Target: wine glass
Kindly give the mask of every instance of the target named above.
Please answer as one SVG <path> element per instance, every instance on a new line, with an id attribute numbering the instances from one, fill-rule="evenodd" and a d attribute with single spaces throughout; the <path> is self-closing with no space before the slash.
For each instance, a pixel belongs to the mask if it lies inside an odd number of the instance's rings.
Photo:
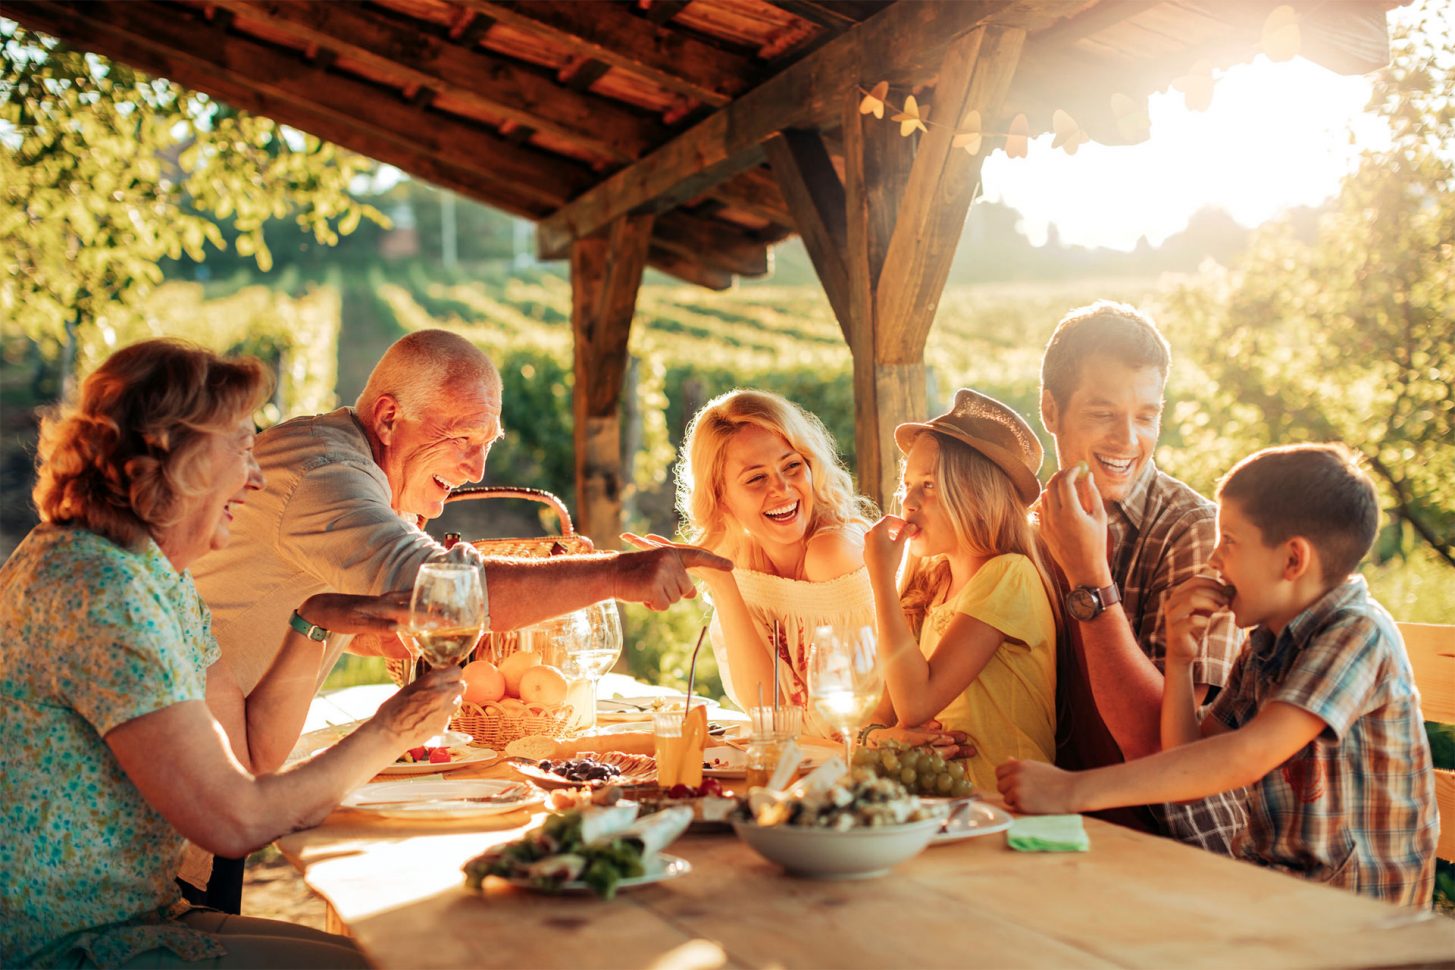
<path id="1" fill-rule="evenodd" d="M 807 671 L 807 686 L 816 712 L 841 734 L 845 748 L 845 764 L 852 771 L 854 748 L 859 727 L 879 701 L 883 686 L 882 674 L 877 661 L 875 632 L 872 626 L 820 626 L 815 631 Z"/>
<path id="2" fill-rule="evenodd" d="M 433 668 L 457 664 L 468 656 L 485 630 L 485 602 L 478 566 L 456 562 L 426 562 L 420 566 L 414 585 L 407 631 L 418 647 L 420 658 Z"/>
<path id="3" fill-rule="evenodd" d="M 587 680 L 589 684 L 589 705 L 583 723 L 583 733 L 593 733 L 596 727 L 597 684 L 601 677 L 614 666 L 621 654 L 623 641 L 620 617 L 615 601 L 610 600 L 587 607 L 579 612 L 583 618 L 575 628 L 581 634 L 570 638 L 564 643 L 568 672 Z"/>

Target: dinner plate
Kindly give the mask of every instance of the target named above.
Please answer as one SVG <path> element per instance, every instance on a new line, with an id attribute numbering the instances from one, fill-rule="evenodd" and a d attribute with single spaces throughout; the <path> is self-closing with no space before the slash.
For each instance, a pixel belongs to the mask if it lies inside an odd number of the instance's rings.
<path id="1" fill-rule="evenodd" d="M 441 820 L 485 816 L 510 812 L 539 801 L 539 793 L 526 789 L 519 796 L 503 802 L 467 800 L 473 798 L 492 798 L 508 791 L 520 783 L 495 779 L 441 779 L 371 783 L 355 790 L 343 799 L 341 807 L 389 818 L 424 819 Z"/>
<path id="2" fill-rule="evenodd" d="M 942 828 L 931 840 L 931 845 L 942 845 L 1008 830 L 1013 821 L 1012 816 L 1000 808 L 978 800 L 973 800 L 967 804 L 951 806 L 951 814 Z"/>
<path id="3" fill-rule="evenodd" d="M 429 762 L 403 763 L 398 762 L 382 770 L 379 774 L 391 776 L 428 774 L 446 772 L 495 760 L 499 756 L 495 750 L 488 748 L 448 745 L 452 757 L 452 761 L 439 763 Z"/>
<path id="4" fill-rule="evenodd" d="M 650 721 L 653 714 L 663 712 L 683 712 L 685 698 L 684 694 L 670 694 L 603 698 L 597 701 L 597 721 Z M 692 701 L 694 706 L 705 703 L 710 710 L 718 706 L 708 699 L 694 694 Z"/>
<path id="5" fill-rule="evenodd" d="M 703 769 L 703 776 L 721 779 L 745 779 L 747 754 L 739 748 L 726 746 L 708 747 L 704 753 L 704 764 L 712 764 L 717 760 L 725 763 L 718 767 L 708 767 Z M 816 768 L 832 756 L 833 752 L 818 746 L 804 746 L 799 770 L 809 771 Z"/>
<path id="6" fill-rule="evenodd" d="M 615 885 L 618 891 L 675 879 L 688 874 L 692 869 L 691 863 L 680 857 L 664 853 L 660 853 L 646 863 L 644 875 L 623 878 Z M 593 889 L 583 881 L 574 880 L 562 884 L 554 891 L 560 893 L 577 894 L 594 893 Z M 539 891 L 528 879 L 518 878 L 507 878 L 503 881 L 522 888 Z"/>

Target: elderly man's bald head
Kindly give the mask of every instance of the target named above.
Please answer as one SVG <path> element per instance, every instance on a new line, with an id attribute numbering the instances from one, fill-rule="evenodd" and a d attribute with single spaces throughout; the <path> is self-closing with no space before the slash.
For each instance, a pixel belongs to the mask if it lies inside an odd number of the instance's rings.
<path id="1" fill-rule="evenodd" d="M 373 370 L 356 404 L 356 410 L 362 414 L 371 414 L 379 398 L 385 394 L 393 397 L 402 411 L 411 414 L 419 414 L 433 409 L 440 401 L 461 389 L 483 384 L 497 394 L 500 388 L 500 377 L 497 369 L 487 356 L 466 339 L 449 331 L 430 329 L 413 332 L 399 339 L 385 353 Z"/>

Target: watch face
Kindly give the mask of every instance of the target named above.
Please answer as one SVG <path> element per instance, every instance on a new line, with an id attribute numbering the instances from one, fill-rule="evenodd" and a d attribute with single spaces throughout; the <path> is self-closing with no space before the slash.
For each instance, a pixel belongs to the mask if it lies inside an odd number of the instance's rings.
<path id="1" fill-rule="evenodd" d="M 1099 599 L 1093 590 L 1083 587 L 1077 587 L 1068 594 L 1066 601 L 1068 611 L 1076 620 L 1089 620 L 1094 618 L 1101 612 Z"/>

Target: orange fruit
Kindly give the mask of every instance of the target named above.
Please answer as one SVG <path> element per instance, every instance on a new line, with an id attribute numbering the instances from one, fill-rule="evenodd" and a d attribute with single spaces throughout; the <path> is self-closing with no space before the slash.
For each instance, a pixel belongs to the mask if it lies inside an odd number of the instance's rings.
<path id="1" fill-rule="evenodd" d="M 496 665 L 487 660 L 476 660 L 463 667 L 462 675 L 464 683 L 464 700 L 478 705 L 499 700 L 505 695 L 506 681 L 504 676 Z"/>
<path id="2" fill-rule="evenodd" d="M 539 665 L 525 670 L 520 679 L 520 697 L 525 703 L 550 708 L 556 707 L 565 702 L 568 689 L 568 680 L 560 670 L 550 665 Z"/>
<path id="3" fill-rule="evenodd" d="M 509 696 L 520 697 L 520 687 L 522 676 L 529 669 L 543 663 L 540 654 L 530 651 L 518 651 L 503 659 L 499 665 L 500 671 L 504 677 L 506 686 L 506 692 Z"/>

